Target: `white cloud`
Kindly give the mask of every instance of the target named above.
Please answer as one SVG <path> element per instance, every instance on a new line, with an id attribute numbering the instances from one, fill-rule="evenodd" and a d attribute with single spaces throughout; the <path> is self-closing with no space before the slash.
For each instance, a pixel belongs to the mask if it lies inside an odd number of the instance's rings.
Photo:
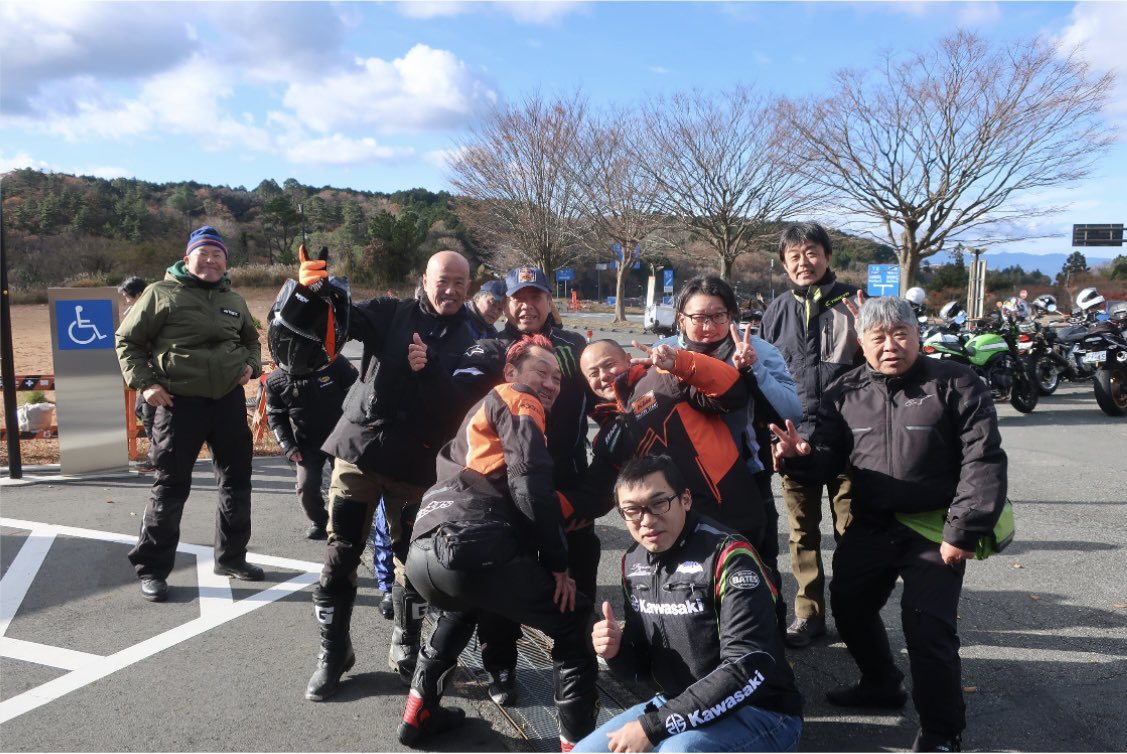
<path id="1" fill-rule="evenodd" d="M 960 26 L 967 27 L 973 26 L 978 27 L 996 25 L 1002 19 L 1002 11 L 997 2 L 959 2 L 957 6 L 956 18 Z"/>
<path id="2" fill-rule="evenodd" d="M 435 18 L 457 16 L 469 11 L 475 3 L 437 0 L 411 0 L 407 2 L 396 3 L 395 6 L 399 13 L 405 17 L 425 20 Z"/>
<path id="3" fill-rule="evenodd" d="M 41 160 L 33 158 L 25 152 L 17 152 L 16 154 L 9 156 L 2 150 L 0 150 L 0 174 L 6 173 L 13 170 L 27 168 L 44 171 L 50 170 L 49 164 Z"/>
<path id="4" fill-rule="evenodd" d="M 769 65 L 771 62 L 771 58 L 764 53 L 760 51 L 755 51 L 752 56 L 754 61 L 758 64 L 763 65 Z"/>
<path id="5" fill-rule="evenodd" d="M 670 69 L 663 66 L 656 65 L 648 66 L 648 70 L 653 73 L 660 75 L 665 75 L 670 73 Z"/>
<path id="6" fill-rule="evenodd" d="M 300 164 L 351 165 L 411 157 L 414 153 L 414 149 L 409 147 L 392 147 L 381 145 L 373 138 L 367 137 L 356 140 L 338 133 L 327 137 L 316 139 L 303 138 L 292 143 L 284 149 L 285 157 L 292 162 Z"/>
<path id="7" fill-rule="evenodd" d="M 455 148 L 440 150 L 433 150 L 426 153 L 422 156 L 424 162 L 441 169 L 448 169 L 450 165 L 467 150 L 463 147 L 455 147 Z"/>
<path id="8" fill-rule="evenodd" d="M 1123 39 L 1127 37 L 1127 2 L 1079 2 L 1072 10 L 1072 22 L 1061 33 L 1058 39 L 1058 47 L 1065 54 L 1080 46 L 1082 55 L 1098 72 L 1112 71 L 1117 73 L 1117 80 L 1105 112 L 1122 127 L 1127 127 L 1127 66 L 1123 53 Z"/>
<path id="9" fill-rule="evenodd" d="M 497 95 L 484 80 L 470 71 L 468 66 L 449 51 L 434 49 L 420 43 L 402 57 L 389 62 L 380 58 L 359 59 L 351 71 L 332 74 L 320 81 L 295 83 L 286 90 L 283 101 L 287 107 L 301 114 L 302 122 L 321 133 L 362 128 L 390 132 L 396 132 L 455 127 L 497 101 Z"/>

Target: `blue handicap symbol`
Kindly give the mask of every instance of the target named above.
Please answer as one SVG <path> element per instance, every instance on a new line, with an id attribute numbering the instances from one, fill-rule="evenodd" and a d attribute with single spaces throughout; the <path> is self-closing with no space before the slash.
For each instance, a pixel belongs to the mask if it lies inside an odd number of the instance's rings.
<path id="1" fill-rule="evenodd" d="M 93 300 L 61 300 L 55 302 L 56 312 L 57 341 L 61 350 L 113 349 L 115 343 L 113 323 L 113 309 L 111 300 L 103 299 Z"/>

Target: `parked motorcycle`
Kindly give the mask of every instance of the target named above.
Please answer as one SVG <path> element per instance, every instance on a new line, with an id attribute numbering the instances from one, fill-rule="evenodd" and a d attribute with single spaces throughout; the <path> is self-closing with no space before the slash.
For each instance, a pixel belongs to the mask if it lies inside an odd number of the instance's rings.
<path id="1" fill-rule="evenodd" d="M 1075 345 L 1079 360 L 1094 369 L 1094 390 L 1097 403 L 1103 412 L 1111 416 L 1127 416 L 1127 338 L 1123 332 L 1127 322 L 1127 310 L 1121 317 L 1092 325 L 1083 339 Z"/>
<path id="2" fill-rule="evenodd" d="M 1031 371 L 1020 357 L 1017 345 L 1019 335 L 1015 321 L 1010 317 L 975 321 L 973 330 L 960 331 L 960 327 L 966 320 L 964 314 L 959 313 L 928 333 L 921 350 L 930 358 L 950 359 L 970 366 L 989 387 L 995 402 L 1009 401 L 1014 408 L 1023 413 L 1029 413 L 1036 407 L 1039 396 L 1038 388 Z"/>
<path id="3" fill-rule="evenodd" d="M 1045 326 L 1035 321 L 1019 324 L 1018 347 L 1024 361 L 1033 374 L 1041 395 L 1052 395 L 1063 381 L 1076 382 L 1089 382 L 1094 376 L 1096 369 L 1080 360 L 1077 345 L 1088 335 L 1088 324 L 1078 320 L 1071 320 L 1065 327 Z"/>

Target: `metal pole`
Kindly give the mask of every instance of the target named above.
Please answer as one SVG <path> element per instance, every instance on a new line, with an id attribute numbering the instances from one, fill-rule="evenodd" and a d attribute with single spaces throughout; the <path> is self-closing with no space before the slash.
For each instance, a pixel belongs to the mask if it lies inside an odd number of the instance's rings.
<path id="1" fill-rule="evenodd" d="M 0 377 L 2 377 L 9 460 L 9 479 L 22 479 L 22 459 L 20 447 L 15 376 L 11 322 L 10 295 L 8 273 L 6 236 L 4 229 L 2 204 L 0 204 L 0 358 L 3 362 L 0 366 Z"/>

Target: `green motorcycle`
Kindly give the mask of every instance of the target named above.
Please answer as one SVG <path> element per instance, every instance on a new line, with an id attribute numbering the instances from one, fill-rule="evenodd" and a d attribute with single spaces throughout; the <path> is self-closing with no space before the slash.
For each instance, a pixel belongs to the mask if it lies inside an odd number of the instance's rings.
<path id="1" fill-rule="evenodd" d="M 944 325 L 933 329 L 924 338 L 922 350 L 929 358 L 948 359 L 970 366 L 989 387 L 995 402 L 1009 401 L 1017 411 L 1028 414 L 1036 407 L 1039 397 L 1037 382 L 1020 356 L 1016 323 L 1010 317 L 975 321 L 973 330 L 960 331 L 960 327 L 967 319 L 960 313 Z"/>

